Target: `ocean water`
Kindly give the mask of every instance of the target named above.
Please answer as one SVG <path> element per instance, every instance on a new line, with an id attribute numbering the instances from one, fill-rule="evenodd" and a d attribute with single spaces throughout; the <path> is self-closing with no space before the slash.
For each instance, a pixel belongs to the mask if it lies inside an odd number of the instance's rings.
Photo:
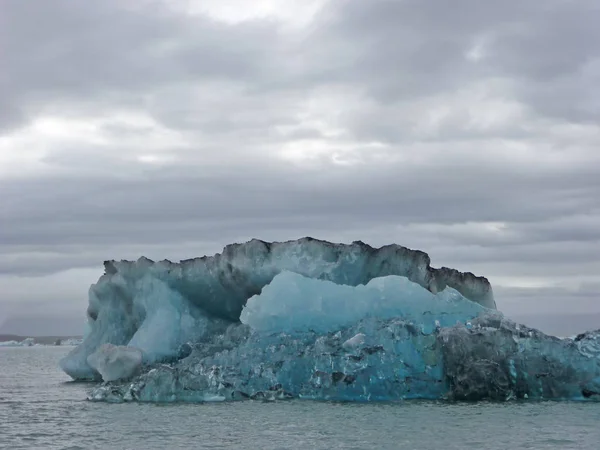
<path id="1" fill-rule="evenodd" d="M 527 402 L 498 404 L 486 403 L 405 402 L 378 404 L 358 404 L 300 401 L 266 403 L 254 401 L 189 405 L 107 404 L 87 402 L 86 397 L 90 384 L 72 382 L 57 367 L 58 360 L 71 349 L 62 347 L 34 347 L 30 348 L 0 348 L 0 449 L 296 449 L 468 449 L 600 449 L 600 403 Z"/>

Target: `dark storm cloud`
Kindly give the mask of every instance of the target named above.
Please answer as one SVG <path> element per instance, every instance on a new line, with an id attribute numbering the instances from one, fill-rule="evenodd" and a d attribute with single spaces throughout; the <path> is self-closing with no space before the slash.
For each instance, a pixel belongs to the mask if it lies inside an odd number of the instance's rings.
<path id="1" fill-rule="evenodd" d="M 308 26 L 294 29 L 271 18 L 228 23 L 203 15 L 185 15 L 158 1 L 34 2 L 7 0 L 0 5 L 0 103 L 0 164 L 12 164 L 5 172 L 0 166 L 0 284 L 8 301 L 23 294 L 17 283 L 43 275 L 56 284 L 66 269 L 98 268 L 101 259 L 146 257 L 180 259 L 218 251 L 227 243 L 251 238 L 288 239 L 308 235 L 340 241 L 360 239 L 377 246 L 392 242 L 429 251 L 436 266 L 447 265 L 505 280 L 557 280 L 570 286 L 553 293 L 558 311 L 561 297 L 591 308 L 598 293 L 600 234 L 600 98 L 596 89 L 600 68 L 599 12 L 596 0 L 482 2 L 477 0 L 441 1 L 346 0 L 328 2 Z M 526 310 L 555 286 L 518 291 L 499 288 L 499 305 Z M 58 119 L 59 136 L 43 134 L 37 119 Z M 36 169 L 17 158 L 39 146 Z M 143 157 L 164 157 L 157 163 L 143 163 Z M 586 284 L 585 296 L 576 289 Z M 82 122 L 94 125 L 78 130 Z"/>

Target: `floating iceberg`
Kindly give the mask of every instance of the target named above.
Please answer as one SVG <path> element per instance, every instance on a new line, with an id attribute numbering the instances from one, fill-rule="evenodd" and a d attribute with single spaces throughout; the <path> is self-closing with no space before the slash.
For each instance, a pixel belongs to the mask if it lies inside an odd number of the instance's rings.
<path id="1" fill-rule="evenodd" d="M 441 343 L 445 377 L 451 398 L 461 400 L 477 400 L 481 399 L 500 400 L 531 398 L 543 399 L 600 400 L 600 331 L 584 333 L 572 339 L 562 339 L 546 335 L 541 332 L 505 319 L 500 316 L 485 315 L 474 321 L 469 328 L 459 326 L 440 330 L 437 340 Z"/>
<path id="2" fill-rule="evenodd" d="M 0 347 L 35 347 L 58 346 L 76 346 L 82 343 L 84 339 L 74 338 L 60 339 L 54 340 L 53 345 L 48 337 L 39 337 L 37 338 L 29 337 L 19 341 L 15 340 L 5 341 L 0 342 Z"/>
<path id="3" fill-rule="evenodd" d="M 431 399 L 477 399 L 546 398 L 597 399 L 600 392 L 600 333 L 586 333 L 574 339 L 558 339 L 509 321 L 496 310 L 491 287 L 487 279 L 449 269 L 432 269 L 427 254 L 395 245 L 376 249 L 362 243 L 340 245 L 308 239 L 281 243 L 250 242 L 226 247 L 222 254 L 177 263 L 142 260 L 105 263 L 106 272 L 90 290 L 88 313 L 90 329 L 82 344 L 61 361 L 61 366 L 72 378 L 113 380 L 96 388 L 89 398 L 104 401 L 218 401 L 250 398 L 266 400 L 300 398 L 358 401 L 422 398 Z"/>
<path id="4" fill-rule="evenodd" d="M 9 341 L 4 341 L 0 342 L 0 347 L 19 347 L 23 346 L 21 342 L 13 340 Z"/>
<path id="5" fill-rule="evenodd" d="M 174 263 L 167 261 L 155 262 L 142 257 L 136 262 L 105 262 L 105 274 L 90 288 L 88 309 L 89 329 L 82 344 L 72 351 L 61 363 L 62 369 L 74 379 L 100 379 L 99 373 L 87 363 L 87 357 L 105 343 L 140 348 L 145 364 L 169 360 L 180 356 L 181 346 L 189 342 L 198 342 L 224 330 L 231 322 L 238 322 L 243 308 L 249 298 L 261 292 L 280 272 L 289 271 L 311 278 L 330 281 L 340 285 L 356 286 L 367 283 L 372 279 L 389 275 L 403 276 L 433 293 L 441 292 L 449 286 L 471 300 L 489 308 L 495 308 L 492 290 L 488 281 L 484 278 L 446 268 L 433 269 L 427 254 L 395 245 L 375 249 L 361 242 L 349 245 L 335 244 L 307 238 L 301 240 L 279 243 L 269 243 L 257 240 L 227 246 L 221 254 Z"/>
<path id="6" fill-rule="evenodd" d="M 190 356 L 175 364 L 155 365 L 150 371 L 127 383 L 98 386 L 93 391 L 89 399 L 102 401 L 191 402 L 253 399 L 270 400 L 294 398 L 345 401 L 387 401 L 405 399 L 495 400 L 540 399 L 600 400 L 600 368 L 598 358 L 591 358 L 579 350 L 582 341 L 562 340 L 516 324 L 498 313 L 489 311 L 468 323 L 438 329 L 431 334 L 424 334 L 421 328 L 399 318 L 386 320 L 367 318 L 350 327 L 334 333 L 319 334 L 314 332 L 263 334 L 243 325 L 232 325 L 226 333 L 198 346 Z M 598 333 L 588 333 L 581 339 L 588 342 L 598 339 Z"/>
<path id="7" fill-rule="evenodd" d="M 68 338 L 66 339 L 58 340 L 55 345 L 64 346 L 76 346 L 80 345 L 83 341 L 83 339 L 81 338 Z"/>
<path id="8" fill-rule="evenodd" d="M 103 344 L 100 348 L 90 355 L 87 359 L 88 364 L 99 373 L 104 381 L 114 381 L 129 378 L 135 374 L 140 368 L 142 364 L 142 354 L 140 350 L 134 347 L 122 346 L 117 346 L 110 344 Z"/>
<path id="9" fill-rule="evenodd" d="M 30 337 L 20 341 L 14 341 L 16 340 L 6 341 L 0 342 L 0 347 L 28 347 L 39 346 L 39 344 L 36 344 L 35 339 Z"/>

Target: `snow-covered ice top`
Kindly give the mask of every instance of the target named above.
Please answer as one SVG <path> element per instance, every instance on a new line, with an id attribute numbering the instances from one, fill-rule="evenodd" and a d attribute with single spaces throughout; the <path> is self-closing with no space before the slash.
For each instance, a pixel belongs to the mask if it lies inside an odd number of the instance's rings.
<path id="1" fill-rule="evenodd" d="M 103 344 L 124 345 L 141 349 L 145 364 L 178 357 L 185 342 L 196 342 L 222 331 L 233 322 L 237 322 L 248 299 L 259 294 L 282 272 L 288 272 L 308 278 L 329 281 L 331 286 L 338 285 L 355 286 L 366 285 L 373 279 L 389 276 L 401 276 L 423 289 L 410 288 L 416 297 L 406 294 L 402 302 L 439 301 L 434 294 L 459 295 L 479 306 L 496 309 L 491 286 L 487 279 L 447 268 L 433 269 L 427 254 L 396 245 L 390 245 L 377 249 L 358 241 L 350 244 L 335 244 L 308 238 L 295 241 L 270 243 L 258 240 L 226 246 L 221 254 L 173 263 L 169 261 L 154 262 L 144 257 L 136 261 L 105 261 L 105 274 L 90 288 L 88 314 L 90 328 L 82 344 L 60 362 L 63 369 L 75 379 L 98 378 L 98 373 L 87 363 L 87 358 Z M 303 298 L 295 307 L 294 314 L 301 318 L 303 307 L 309 308 L 314 299 Z M 279 283 L 266 289 L 267 293 L 279 288 L 285 289 L 286 274 Z M 376 292 L 379 281 L 367 287 L 366 293 Z M 379 303 L 383 312 L 387 307 L 384 301 Z"/>

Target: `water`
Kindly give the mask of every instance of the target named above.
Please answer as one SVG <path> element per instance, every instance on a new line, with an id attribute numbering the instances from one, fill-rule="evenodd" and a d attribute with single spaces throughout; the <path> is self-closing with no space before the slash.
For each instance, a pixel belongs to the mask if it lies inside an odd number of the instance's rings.
<path id="1" fill-rule="evenodd" d="M 460 449 L 471 448 L 491 450 L 502 449 L 599 449 L 600 445 L 600 403 L 564 403 L 548 402 L 455 404 L 435 402 L 406 402 L 382 404 L 348 404 L 300 401 L 269 403 L 256 402 L 218 403 L 195 405 L 108 404 L 92 403 L 85 400 L 90 384 L 68 382 L 69 378 L 57 368 L 57 361 L 71 349 L 58 347 L 34 347 L 30 348 L 0 348 L 0 449 L 173 449 L 177 448 L 236 449 Z"/>

